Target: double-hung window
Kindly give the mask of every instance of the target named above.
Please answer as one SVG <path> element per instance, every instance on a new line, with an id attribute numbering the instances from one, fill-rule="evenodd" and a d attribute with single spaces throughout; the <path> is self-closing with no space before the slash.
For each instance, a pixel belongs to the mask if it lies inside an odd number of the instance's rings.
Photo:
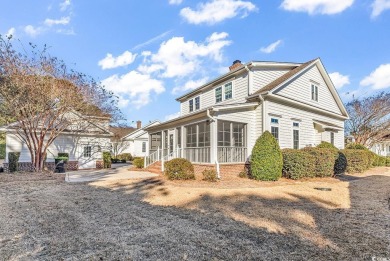
<path id="1" fill-rule="evenodd" d="M 88 145 L 86 145 L 85 147 L 84 145 L 83 153 L 83 157 L 86 158 L 90 158 L 92 155 L 92 146 Z"/>
<path id="2" fill-rule="evenodd" d="M 190 100 L 189 101 L 189 112 L 193 112 L 194 108 L 193 103 L 193 99 L 192 99 Z"/>
<path id="3" fill-rule="evenodd" d="M 146 152 L 146 142 L 142 142 L 142 151 L 143 153 Z"/>
<path id="4" fill-rule="evenodd" d="M 222 100 L 222 86 L 215 89 L 215 99 L 216 103 L 221 102 Z"/>
<path id="5" fill-rule="evenodd" d="M 334 144 L 334 132 L 330 132 L 330 141 L 333 146 Z"/>
<path id="6" fill-rule="evenodd" d="M 221 102 L 224 100 L 228 100 L 233 98 L 233 87 L 232 82 L 230 82 L 216 88 L 215 91 L 215 99 L 216 103 Z"/>
<path id="7" fill-rule="evenodd" d="M 199 110 L 200 108 L 200 96 L 199 96 L 195 98 L 195 110 Z"/>
<path id="8" fill-rule="evenodd" d="M 232 97 L 232 84 L 231 82 L 226 84 L 225 83 L 224 89 L 225 87 L 224 92 L 225 100 L 231 99 Z"/>
<path id="9" fill-rule="evenodd" d="M 318 86 L 314 84 L 311 84 L 311 99 L 314 101 L 318 101 Z"/>
<path id="10" fill-rule="evenodd" d="M 299 149 L 299 123 L 297 122 L 293 122 L 293 148 L 295 149 Z"/>
<path id="11" fill-rule="evenodd" d="M 200 108 L 200 96 L 197 97 L 189 100 L 189 112 L 193 112 L 193 111 L 201 109 Z"/>
<path id="12" fill-rule="evenodd" d="M 279 142 L 279 119 L 275 118 L 271 118 L 271 133 L 278 142 Z"/>

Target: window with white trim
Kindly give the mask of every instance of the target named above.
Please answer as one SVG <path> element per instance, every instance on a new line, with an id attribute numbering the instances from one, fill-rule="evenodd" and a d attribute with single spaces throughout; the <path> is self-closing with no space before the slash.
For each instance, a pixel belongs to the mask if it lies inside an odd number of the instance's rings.
<path id="1" fill-rule="evenodd" d="M 311 84 L 311 99 L 314 101 L 318 101 L 318 86 L 314 84 Z"/>
<path id="2" fill-rule="evenodd" d="M 225 100 L 232 99 L 232 94 L 233 96 L 232 90 L 233 92 L 232 87 L 232 82 L 230 82 L 224 85 Z"/>
<path id="3" fill-rule="evenodd" d="M 92 146 L 88 145 L 86 145 L 85 147 L 84 145 L 83 152 L 83 157 L 86 158 L 90 158 L 92 155 Z"/>
<path id="4" fill-rule="evenodd" d="M 330 141 L 333 146 L 334 144 L 334 134 L 332 131 L 330 134 Z"/>
<path id="5" fill-rule="evenodd" d="M 279 142 L 279 119 L 277 118 L 271 118 L 271 133 L 278 142 Z"/>
<path id="6" fill-rule="evenodd" d="M 222 86 L 215 89 L 215 99 L 216 103 L 221 102 L 222 100 Z"/>
<path id="7" fill-rule="evenodd" d="M 146 142 L 142 142 L 142 151 L 143 153 L 146 152 Z"/>
<path id="8" fill-rule="evenodd" d="M 300 141 L 299 132 L 300 134 L 299 127 L 299 123 L 297 122 L 293 122 L 293 149 L 299 149 L 299 139 Z"/>
<path id="9" fill-rule="evenodd" d="M 199 110 L 200 108 L 200 96 L 199 96 L 195 98 L 195 110 Z"/>
<path id="10" fill-rule="evenodd" d="M 192 99 L 190 100 L 189 101 L 189 112 L 192 112 L 194 108 L 193 105 L 193 99 Z"/>

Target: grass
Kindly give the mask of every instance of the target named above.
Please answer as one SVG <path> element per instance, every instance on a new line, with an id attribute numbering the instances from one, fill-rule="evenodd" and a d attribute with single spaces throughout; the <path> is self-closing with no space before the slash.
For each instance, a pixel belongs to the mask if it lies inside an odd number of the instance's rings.
<path id="1" fill-rule="evenodd" d="M 252 181 L 254 187 L 247 187 L 245 182 L 240 188 L 232 188 L 230 184 L 191 181 L 191 187 L 182 182 L 171 182 L 161 178 L 71 184 L 65 183 L 61 175 L 0 174 L 0 260 L 75 260 L 79 259 L 96 260 L 121 260 L 125 259 L 146 260 L 292 260 L 357 260 L 390 257 L 390 217 L 389 213 L 390 183 L 390 168 L 377 168 L 358 176 L 345 176 L 342 180 L 333 179 L 264 183 Z M 318 191 L 314 187 L 330 187 L 333 191 Z"/>

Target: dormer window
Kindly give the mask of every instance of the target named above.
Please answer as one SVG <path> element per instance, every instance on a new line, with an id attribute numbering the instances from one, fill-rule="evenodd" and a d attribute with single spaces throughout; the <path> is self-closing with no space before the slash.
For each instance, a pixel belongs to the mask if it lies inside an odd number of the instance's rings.
<path id="1" fill-rule="evenodd" d="M 215 99 L 216 103 L 222 102 L 224 100 L 228 100 L 233 98 L 233 89 L 232 82 L 228 82 L 230 83 L 227 83 L 222 86 L 220 86 L 215 89 Z"/>
<path id="2" fill-rule="evenodd" d="M 311 99 L 314 101 L 318 101 L 318 86 L 314 84 L 311 84 Z"/>
<path id="3" fill-rule="evenodd" d="M 200 108 L 200 96 L 199 96 L 195 98 L 195 110 L 199 110 Z"/>
<path id="4" fill-rule="evenodd" d="M 215 89 L 215 95 L 216 103 L 221 102 L 222 100 L 222 86 Z"/>
<path id="5" fill-rule="evenodd" d="M 189 112 L 192 112 L 194 108 L 193 105 L 193 99 L 192 99 L 190 100 L 189 101 Z"/>
<path id="6" fill-rule="evenodd" d="M 232 97 L 232 84 L 231 82 L 226 84 L 225 85 L 225 100 L 231 99 Z"/>
<path id="7" fill-rule="evenodd" d="M 197 97 L 193 99 L 189 100 L 189 112 L 193 112 L 195 110 L 199 110 L 200 108 L 200 96 Z M 195 107 L 194 105 L 195 102 Z"/>

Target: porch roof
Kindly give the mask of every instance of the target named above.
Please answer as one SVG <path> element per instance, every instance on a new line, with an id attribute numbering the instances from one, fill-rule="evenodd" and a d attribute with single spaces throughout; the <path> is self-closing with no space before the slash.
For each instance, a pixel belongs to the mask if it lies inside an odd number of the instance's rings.
<path id="1" fill-rule="evenodd" d="M 326 130 L 334 130 L 339 131 L 340 129 L 340 131 L 344 129 L 343 127 L 338 126 L 334 124 L 323 121 L 317 120 L 314 119 L 313 122 L 318 125 L 322 128 Z"/>
<path id="2" fill-rule="evenodd" d="M 253 108 L 259 105 L 259 103 L 257 102 L 248 102 L 244 103 L 228 104 L 221 105 L 217 105 L 211 106 L 201 110 L 173 119 L 162 123 L 158 125 L 152 126 L 145 128 L 146 131 L 151 132 L 179 126 L 184 123 L 189 123 L 192 121 L 197 120 L 208 117 L 207 112 L 208 110 L 211 113 L 218 111 L 227 111 L 232 110 L 249 108 Z"/>

